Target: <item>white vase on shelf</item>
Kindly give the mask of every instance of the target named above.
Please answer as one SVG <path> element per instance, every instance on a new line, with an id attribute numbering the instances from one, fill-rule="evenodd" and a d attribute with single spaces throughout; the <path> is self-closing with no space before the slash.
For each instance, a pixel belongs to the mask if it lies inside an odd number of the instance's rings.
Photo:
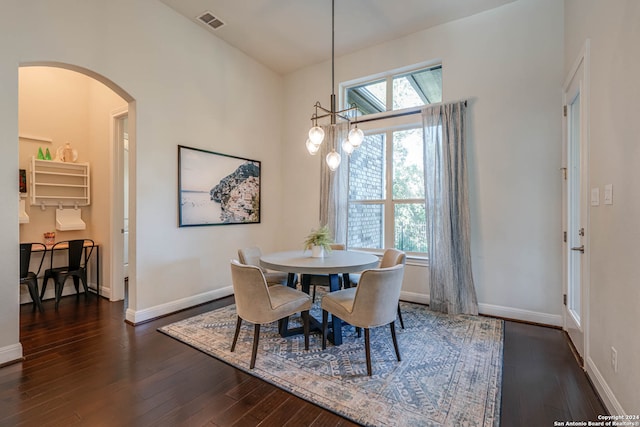
<path id="1" fill-rule="evenodd" d="M 77 150 L 72 148 L 70 143 L 66 142 L 64 146 L 59 146 L 56 152 L 56 157 L 54 160 L 62 162 L 77 162 L 78 154 Z"/>

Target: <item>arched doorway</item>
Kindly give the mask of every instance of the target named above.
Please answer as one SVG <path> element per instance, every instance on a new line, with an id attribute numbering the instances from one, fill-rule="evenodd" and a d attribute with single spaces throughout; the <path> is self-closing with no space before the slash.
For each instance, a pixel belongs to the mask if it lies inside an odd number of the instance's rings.
<path id="1" fill-rule="evenodd" d="M 93 238 L 101 244 L 100 282 L 102 294 L 113 301 L 124 298 L 124 273 L 123 260 L 125 251 L 123 235 L 125 193 L 134 198 L 134 191 L 124 191 L 123 177 L 125 173 L 122 147 L 118 146 L 118 124 L 126 116 L 128 127 L 128 148 L 131 158 L 135 160 L 135 101 L 126 91 L 109 79 L 90 70 L 69 64 L 54 62 L 32 62 L 19 65 L 19 98 L 20 168 L 41 146 L 53 153 L 62 144 L 69 141 L 78 150 L 80 159 L 91 164 L 91 204 L 83 213 L 87 227 L 86 232 L 62 232 L 57 235 L 57 241 L 84 236 Z M 52 212 L 45 209 L 41 212 L 39 206 L 29 206 L 33 223 L 20 225 L 20 241 L 42 241 L 42 231 L 53 227 Z M 135 271 L 133 262 L 130 274 L 129 289 L 135 291 Z M 129 185 L 133 188 L 134 167 L 128 166 Z M 135 234 L 134 214 L 129 233 Z M 135 249 L 129 250 L 131 258 L 135 259 Z M 29 85 L 36 85 L 28 90 L 24 88 Z"/>

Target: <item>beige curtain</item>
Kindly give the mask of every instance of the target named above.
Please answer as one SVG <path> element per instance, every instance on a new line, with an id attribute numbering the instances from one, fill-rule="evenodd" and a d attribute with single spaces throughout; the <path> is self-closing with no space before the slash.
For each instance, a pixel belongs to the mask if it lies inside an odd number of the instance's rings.
<path id="1" fill-rule="evenodd" d="M 430 308 L 435 311 L 453 314 L 478 314 L 477 299 L 472 274 L 470 250 L 470 235 L 465 134 L 466 101 L 423 108 L 422 114 L 424 131 L 425 183 L 425 201 L 426 205 L 429 260 L 430 298 Z"/>
<path id="2" fill-rule="evenodd" d="M 346 243 L 347 233 L 347 211 L 348 189 L 348 157 L 342 150 L 342 143 L 348 134 L 349 127 L 347 122 L 331 125 L 321 126 L 325 132 L 325 138 L 319 153 L 321 164 L 320 211 L 320 225 L 327 225 L 332 232 L 336 243 Z M 341 155 L 341 163 L 336 171 L 331 171 L 326 163 L 326 157 L 334 149 Z"/>

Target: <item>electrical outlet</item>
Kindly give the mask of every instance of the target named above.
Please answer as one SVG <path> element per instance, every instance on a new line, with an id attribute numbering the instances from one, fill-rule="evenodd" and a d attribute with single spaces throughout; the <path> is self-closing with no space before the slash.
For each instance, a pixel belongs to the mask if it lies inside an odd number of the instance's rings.
<path id="1" fill-rule="evenodd" d="M 615 348 L 613 347 L 611 347 L 611 365 L 615 373 L 616 372 L 618 371 L 618 367 L 617 352 Z"/>

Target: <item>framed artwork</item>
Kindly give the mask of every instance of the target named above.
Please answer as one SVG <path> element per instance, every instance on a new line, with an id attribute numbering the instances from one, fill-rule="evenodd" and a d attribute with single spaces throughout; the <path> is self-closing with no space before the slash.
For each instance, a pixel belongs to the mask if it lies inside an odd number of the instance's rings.
<path id="1" fill-rule="evenodd" d="M 260 205 L 261 187 L 260 182 L 261 162 L 234 156 L 178 145 L 178 181 L 179 227 L 213 225 L 260 223 Z"/>
<path id="2" fill-rule="evenodd" d="M 24 169 L 19 169 L 19 191 L 22 195 L 23 194 L 27 193 L 27 185 L 26 170 Z"/>

